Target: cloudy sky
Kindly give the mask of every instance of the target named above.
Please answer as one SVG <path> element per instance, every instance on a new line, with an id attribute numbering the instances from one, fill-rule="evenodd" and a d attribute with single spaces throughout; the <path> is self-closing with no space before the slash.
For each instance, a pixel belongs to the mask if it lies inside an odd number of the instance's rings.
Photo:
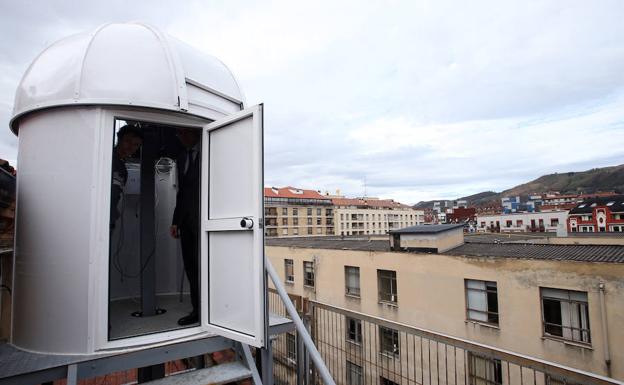
<path id="1" fill-rule="evenodd" d="M 624 163 L 624 1 L 415 1 L 317 1 L 311 2 L 159 1 L 0 1 L 0 157 L 15 160 L 18 140 L 8 131 L 15 89 L 29 62 L 48 45 L 67 35 L 92 29 L 105 22 L 146 21 L 225 62 L 239 79 L 250 105 L 265 102 L 266 166 L 266 185 L 298 187 L 341 192 L 353 196 L 381 196 L 409 203 L 438 198 L 454 198 L 486 190 L 499 191 L 548 173 L 574 171 Z"/>

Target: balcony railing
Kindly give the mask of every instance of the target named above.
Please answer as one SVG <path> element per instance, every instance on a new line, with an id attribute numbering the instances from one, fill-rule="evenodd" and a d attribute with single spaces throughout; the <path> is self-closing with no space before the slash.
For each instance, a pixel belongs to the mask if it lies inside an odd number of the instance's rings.
<path id="1" fill-rule="evenodd" d="M 561 385 L 565 384 L 620 385 L 624 384 L 613 379 L 474 342 L 375 317 L 298 297 L 293 301 L 300 311 L 324 362 L 336 384 L 431 385 Z M 319 374 L 300 345 L 300 339 L 296 333 L 290 336 L 278 335 L 273 342 L 273 368 L 275 384 L 303 385 L 324 384 Z M 283 313 L 278 296 L 269 294 L 270 310 L 275 313 Z"/>

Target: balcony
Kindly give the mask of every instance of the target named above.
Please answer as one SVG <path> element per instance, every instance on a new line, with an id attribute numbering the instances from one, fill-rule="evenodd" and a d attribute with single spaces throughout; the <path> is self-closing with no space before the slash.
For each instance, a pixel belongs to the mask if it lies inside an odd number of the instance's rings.
<path id="1" fill-rule="evenodd" d="M 613 385 L 622 384 L 615 380 L 557 364 L 484 345 L 417 328 L 291 295 L 294 303 L 303 310 L 301 314 L 312 335 L 314 344 L 318 347 L 322 358 L 336 384 L 415 384 L 464 385 L 550 385 L 573 384 Z M 292 385 L 305 384 L 321 385 L 325 384 L 304 350 L 300 345 L 300 338 L 294 331 L 290 337 L 283 335 L 276 336 L 272 345 L 273 357 L 272 374 L 276 384 Z M 270 311 L 287 318 L 280 299 L 277 295 L 269 293 Z"/>

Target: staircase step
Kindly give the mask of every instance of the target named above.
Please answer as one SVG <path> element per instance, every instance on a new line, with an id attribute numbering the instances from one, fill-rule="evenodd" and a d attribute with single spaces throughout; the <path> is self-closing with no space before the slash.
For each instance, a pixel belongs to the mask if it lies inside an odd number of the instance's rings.
<path id="1" fill-rule="evenodd" d="M 195 385 L 222 384 L 237 381 L 251 377 L 251 371 L 241 362 L 237 361 L 233 362 L 221 364 L 207 368 L 188 372 L 167 377 L 146 383 L 152 385 Z"/>

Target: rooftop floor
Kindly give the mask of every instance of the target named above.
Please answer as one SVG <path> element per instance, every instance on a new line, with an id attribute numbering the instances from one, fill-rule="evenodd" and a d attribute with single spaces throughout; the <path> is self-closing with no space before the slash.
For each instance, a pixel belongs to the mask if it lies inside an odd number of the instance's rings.
<path id="1" fill-rule="evenodd" d="M 460 246 L 440 254 L 455 256 L 478 257 L 489 257 L 565 261 L 616 263 L 624 263 L 624 245 L 561 245 L 531 243 L 538 237 L 529 234 L 522 236 L 513 237 L 497 234 L 491 235 L 469 235 L 465 237 L 466 243 Z M 385 252 L 391 252 L 389 241 L 371 238 L 363 236 L 355 237 L 319 237 L 266 238 L 266 246 L 320 249 Z M 423 254 L 422 250 L 414 253 Z"/>

